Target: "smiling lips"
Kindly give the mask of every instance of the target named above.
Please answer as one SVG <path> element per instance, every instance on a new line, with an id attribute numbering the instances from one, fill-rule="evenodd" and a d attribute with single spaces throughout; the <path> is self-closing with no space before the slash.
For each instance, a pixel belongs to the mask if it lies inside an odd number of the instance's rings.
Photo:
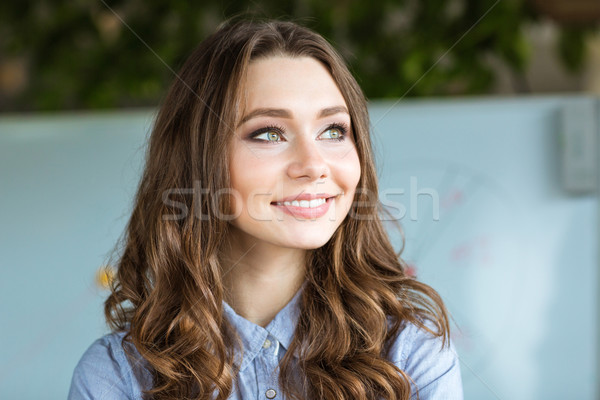
<path id="1" fill-rule="evenodd" d="M 309 219 L 313 219 L 321 217 L 326 214 L 335 196 L 327 194 L 300 194 L 300 195 L 288 197 L 280 201 L 272 202 L 271 204 L 288 214 L 298 218 Z"/>

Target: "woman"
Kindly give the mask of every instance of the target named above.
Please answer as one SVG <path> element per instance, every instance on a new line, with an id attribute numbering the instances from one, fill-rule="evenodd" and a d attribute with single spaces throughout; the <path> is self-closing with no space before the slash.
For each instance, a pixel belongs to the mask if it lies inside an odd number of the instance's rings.
<path id="1" fill-rule="evenodd" d="M 291 22 L 231 22 L 200 44 L 181 69 L 158 114 L 150 140 L 144 174 L 136 198 L 112 292 L 105 305 L 106 317 L 114 332 L 95 342 L 84 355 L 75 371 L 69 398 L 238 399 L 408 399 L 418 394 L 420 399 L 462 399 L 459 365 L 449 339 L 448 318 L 443 304 L 435 290 L 407 276 L 378 218 L 377 181 L 370 141 L 367 108 L 362 92 L 337 53 L 322 37 Z"/>

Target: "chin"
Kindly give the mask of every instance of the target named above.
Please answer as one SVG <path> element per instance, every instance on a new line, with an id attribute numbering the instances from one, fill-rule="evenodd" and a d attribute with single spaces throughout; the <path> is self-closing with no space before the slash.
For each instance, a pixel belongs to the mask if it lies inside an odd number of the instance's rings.
<path id="1" fill-rule="evenodd" d="M 324 246 L 330 239 L 332 235 L 326 237 L 312 238 L 304 238 L 300 239 L 296 238 L 293 240 L 287 241 L 287 243 L 280 244 L 285 247 L 300 249 L 306 250 L 310 250 L 317 249 Z"/>

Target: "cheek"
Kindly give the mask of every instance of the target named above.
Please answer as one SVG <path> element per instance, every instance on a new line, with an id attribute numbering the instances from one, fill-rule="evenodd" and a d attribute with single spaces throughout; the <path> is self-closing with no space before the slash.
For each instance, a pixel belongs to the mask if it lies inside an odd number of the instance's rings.
<path id="1" fill-rule="evenodd" d="M 269 203 L 264 201 L 272 196 L 274 176 L 273 167 L 272 163 L 265 162 L 265 159 L 259 159 L 253 156 L 245 159 L 239 158 L 233 161 L 230 166 L 231 176 L 231 191 L 234 195 L 234 208 L 236 215 L 248 214 L 252 216 L 260 217 L 264 212 Z"/>
<path id="2" fill-rule="evenodd" d="M 359 158 L 357 152 L 353 151 L 344 158 L 343 163 L 340 163 L 340 174 L 342 175 L 345 185 L 347 185 L 347 190 L 354 191 L 360 180 L 361 176 L 361 167 Z"/>
<path id="3" fill-rule="evenodd" d="M 230 170 L 230 187 L 228 190 L 230 194 L 231 203 L 232 207 L 232 211 L 234 215 L 239 216 L 242 211 L 244 206 L 243 202 L 244 194 L 244 182 L 246 182 L 243 169 L 239 168 L 239 164 L 234 161 L 230 164 L 229 172 Z"/>
<path id="4" fill-rule="evenodd" d="M 355 150 L 336 163 L 336 171 L 338 178 L 338 183 L 345 192 L 344 201 L 339 205 L 343 206 L 336 213 L 340 217 L 346 217 L 350 211 L 353 204 L 357 186 L 361 177 L 361 168 L 359 159 Z"/>

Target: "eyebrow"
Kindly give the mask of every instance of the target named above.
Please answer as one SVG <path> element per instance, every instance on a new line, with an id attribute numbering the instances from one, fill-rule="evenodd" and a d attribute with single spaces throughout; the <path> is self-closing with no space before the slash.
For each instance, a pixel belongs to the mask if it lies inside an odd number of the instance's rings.
<path id="1" fill-rule="evenodd" d="M 274 117 L 292 119 L 292 113 L 289 109 L 266 108 L 258 108 L 249 113 L 243 117 L 238 125 L 238 127 L 242 125 L 251 119 L 262 116 L 267 116 Z M 319 119 L 323 118 L 340 113 L 344 113 L 349 114 L 348 109 L 344 106 L 338 106 L 328 107 L 319 111 L 317 118 Z"/>

